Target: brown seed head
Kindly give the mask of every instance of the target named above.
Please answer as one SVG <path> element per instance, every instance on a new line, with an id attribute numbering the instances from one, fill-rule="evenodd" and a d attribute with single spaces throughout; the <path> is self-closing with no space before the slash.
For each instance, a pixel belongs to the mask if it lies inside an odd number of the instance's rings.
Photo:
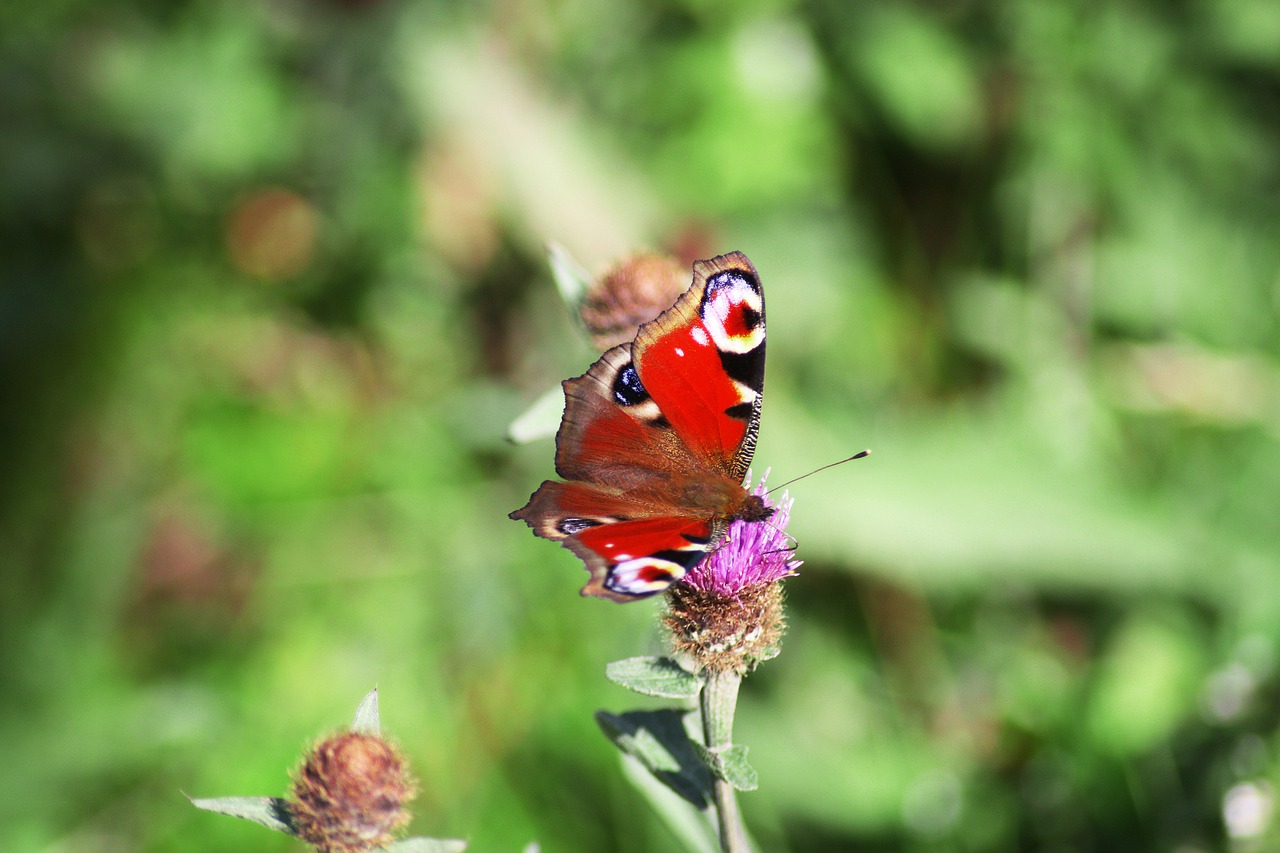
<path id="1" fill-rule="evenodd" d="M 410 816 L 404 807 L 417 793 L 404 759 L 391 745 L 376 736 L 349 732 L 330 737 L 320 742 L 306 757 L 294 775 L 291 804 L 294 828 L 299 838 L 323 853 L 361 853 L 386 846 L 394 840 L 394 833 L 409 822 Z"/>
<path id="2" fill-rule="evenodd" d="M 671 635 L 673 651 L 679 655 L 688 655 L 701 669 L 744 674 L 760 662 L 776 655 L 784 629 L 782 584 L 767 581 L 744 588 L 734 597 L 726 597 L 686 584 L 676 584 L 667 591 L 667 609 L 662 618 Z"/>
<path id="3" fill-rule="evenodd" d="M 591 334 L 593 343 L 602 351 L 620 343 L 631 341 L 635 336 L 638 326 L 655 318 L 672 304 L 689 286 L 691 275 L 688 269 L 669 256 L 643 252 L 622 259 L 596 281 L 586 294 L 580 306 L 580 317 Z"/>

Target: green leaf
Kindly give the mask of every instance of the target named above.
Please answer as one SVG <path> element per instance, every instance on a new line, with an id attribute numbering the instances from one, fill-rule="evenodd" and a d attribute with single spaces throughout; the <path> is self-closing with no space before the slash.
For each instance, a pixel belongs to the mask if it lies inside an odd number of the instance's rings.
<path id="1" fill-rule="evenodd" d="M 271 797 L 225 797 L 208 799 L 191 799 L 191 803 L 200 809 L 253 821 L 276 831 L 291 835 L 296 835 L 293 829 L 291 815 L 287 801 L 281 798 Z"/>
<path id="2" fill-rule="evenodd" d="M 385 849 L 390 853 L 460 853 L 466 849 L 468 842 L 457 839 L 440 839 L 421 837 L 414 837 L 397 841 Z"/>
<path id="3" fill-rule="evenodd" d="M 758 774 L 746 759 L 748 747 L 740 745 L 734 745 L 722 750 L 711 750 L 699 743 L 693 745 L 713 776 L 730 783 L 736 790 L 749 791 L 758 789 Z"/>
<path id="4" fill-rule="evenodd" d="M 711 801 L 712 780 L 695 744 L 688 735 L 684 722 L 685 713 L 671 709 L 653 711 L 635 711 L 616 716 L 599 710 L 595 718 L 607 737 L 624 753 L 635 758 L 660 782 L 697 808 L 706 808 Z"/>
<path id="5" fill-rule="evenodd" d="M 702 679 L 681 667 L 676 661 L 666 657 L 634 657 L 607 664 L 606 675 L 610 680 L 641 694 L 666 698 L 695 698 L 702 687 Z"/>
<path id="6" fill-rule="evenodd" d="M 721 754 L 723 778 L 737 789 L 744 791 L 756 790 L 758 786 L 758 773 L 747 761 L 748 746 L 734 745 Z"/>
<path id="7" fill-rule="evenodd" d="M 377 689 L 373 689 L 362 701 L 358 707 L 351 727 L 353 732 L 375 736 L 380 735 L 380 719 Z"/>

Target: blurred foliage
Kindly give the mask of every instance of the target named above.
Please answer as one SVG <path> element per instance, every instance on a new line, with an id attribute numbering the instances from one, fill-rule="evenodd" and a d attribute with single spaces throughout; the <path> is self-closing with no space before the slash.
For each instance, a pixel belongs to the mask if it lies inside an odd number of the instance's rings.
<path id="1" fill-rule="evenodd" d="M 514 449 L 501 436 L 527 402 L 592 361 L 554 296 L 542 245 L 560 241 L 594 271 L 625 250 L 659 245 L 689 260 L 740 248 L 760 267 L 769 298 L 770 370 L 758 465 L 790 477 L 868 445 L 874 457 L 793 486 L 803 576 L 789 583 L 791 628 L 781 656 L 747 680 L 738 725 L 762 784 L 742 802 L 766 850 L 1264 850 L 1277 844 L 1280 671 L 1280 6 L 1268 0 L 875 2 L 690 0 L 449 4 L 311 0 L 63 3 L 0 5 L 0 435 L 9 453 L 0 485 L 0 848 L 16 851 L 293 849 L 286 839 L 196 812 L 181 795 L 280 794 L 299 749 L 376 683 L 423 788 L 412 833 L 469 838 L 475 850 L 655 850 L 675 842 L 622 775 L 591 714 L 630 700 L 602 676 L 606 661 L 657 651 L 653 607 L 577 600 L 577 562 L 504 519 L 552 469 L 550 442 Z"/>

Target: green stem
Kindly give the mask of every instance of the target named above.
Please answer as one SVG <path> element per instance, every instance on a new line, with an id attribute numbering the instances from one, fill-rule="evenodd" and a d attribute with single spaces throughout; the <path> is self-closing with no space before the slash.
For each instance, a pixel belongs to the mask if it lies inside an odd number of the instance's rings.
<path id="1" fill-rule="evenodd" d="M 733 722 L 741 676 L 737 673 L 708 671 L 700 697 L 700 705 L 705 745 L 713 753 L 722 752 L 731 747 Z M 751 853 L 739 812 L 734 787 L 713 769 L 715 803 L 720 842 L 723 853 Z"/>

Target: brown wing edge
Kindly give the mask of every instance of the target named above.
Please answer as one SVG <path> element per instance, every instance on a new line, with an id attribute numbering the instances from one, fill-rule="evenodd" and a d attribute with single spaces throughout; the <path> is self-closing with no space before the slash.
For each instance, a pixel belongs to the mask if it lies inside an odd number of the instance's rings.
<path id="1" fill-rule="evenodd" d="M 611 391 L 616 374 L 631 362 L 631 343 L 623 343 L 606 350 L 582 375 L 564 380 L 562 386 L 565 397 L 565 408 L 556 437 L 555 469 L 560 476 L 568 480 L 585 480 L 588 472 L 576 464 L 569 454 L 570 447 L 583 445 L 582 436 L 591 421 L 593 408 L 597 406 L 612 406 Z"/>

